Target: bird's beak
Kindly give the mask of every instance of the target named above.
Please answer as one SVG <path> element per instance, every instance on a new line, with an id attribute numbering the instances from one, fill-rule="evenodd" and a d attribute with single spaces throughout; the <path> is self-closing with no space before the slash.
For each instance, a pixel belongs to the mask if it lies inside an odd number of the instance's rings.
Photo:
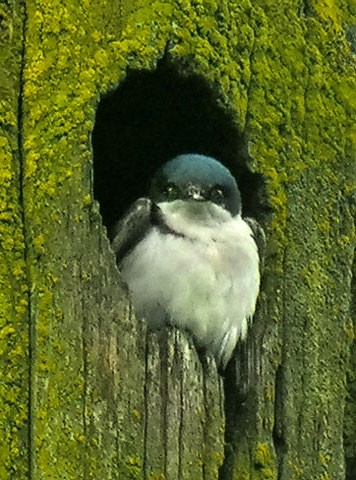
<path id="1" fill-rule="evenodd" d="M 203 201 L 204 199 L 202 195 L 198 192 L 195 192 L 189 197 L 196 201 Z"/>
<path id="2" fill-rule="evenodd" d="M 202 194 L 200 189 L 194 186 L 189 186 L 186 190 L 186 194 L 187 198 L 196 201 L 204 201 L 205 199 Z"/>

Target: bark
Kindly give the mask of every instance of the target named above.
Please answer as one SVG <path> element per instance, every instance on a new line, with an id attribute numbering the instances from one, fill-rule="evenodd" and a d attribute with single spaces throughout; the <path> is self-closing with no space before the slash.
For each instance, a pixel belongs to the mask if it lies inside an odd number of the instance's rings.
<path id="1" fill-rule="evenodd" d="M 264 2 L 175 0 L 170 2 L 93 0 L 78 2 L 9 0 L 0 6 L 0 372 L 0 439 L 0 478 L 9 479 L 231 479 L 332 480 L 354 479 L 356 469 L 354 324 L 355 318 L 355 152 L 355 7 L 348 1 L 281 2 L 273 6 Z M 115 179 L 119 193 L 108 216 L 114 219 L 131 200 L 143 194 L 143 183 L 166 156 L 184 147 L 221 156 L 240 181 L 246 212 L 263 222 L 269 239 L 258 308 L 246 344 L 241 346 L 223 379 L 212 359 L 197 353 L 189 333 L 167 328 L 167 339 L 162 343 L 135 318 L 109 246 L 106 229 L 110 222 L 99 214 L 98 200 L 110 209 L 111 198 L 93 197 L 94 187 L 109 179 L 117 151 L 97 152 L 93 168 L 92 136 L 100 97 L 124 83 L 128 89 L 116 105 L 127 109 L 117 117 L 117 125 L 101 123 L 119 139 Z M 156 85 L 155 96 L 138 91 L 140 71 L 147 86 Z M 146 107 L 144 121 L 132 123 L 134 105 Z M 174 108 L 160 110 L 160 101 L 175 96 Z M 107 153 L 111 161 L 100 169 Z"/>

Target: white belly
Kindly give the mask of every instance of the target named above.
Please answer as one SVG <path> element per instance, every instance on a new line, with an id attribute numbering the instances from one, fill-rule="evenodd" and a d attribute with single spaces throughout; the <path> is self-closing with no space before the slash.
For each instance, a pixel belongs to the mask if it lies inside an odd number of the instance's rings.
<path id="1" fill-rule="evenodd" d="M 220 229 L 203 227 L 195 231 L 192 239 L 184 238 L 169 234 L 162 234 L 157 228 L 153 228 L 148 234 L 121 263 L 120 270 L 132 293 L 132 299 L 137 315 L 145 318 L 153 328 L 162 326 L 167 319 L 173 324 L 190 330 L 202 345 L 208 348 L 217 356 L 221 356 L 221 347 L 224 351 L 222 355 L 230 357 L 238 339 L 246 335 L 248 318 L 253 315 L 259 288 L 259 272 L 257 247 L 252 237 L 250 227 L 239 217 L 235 217 L 226 222 L 222 223 Z"/>

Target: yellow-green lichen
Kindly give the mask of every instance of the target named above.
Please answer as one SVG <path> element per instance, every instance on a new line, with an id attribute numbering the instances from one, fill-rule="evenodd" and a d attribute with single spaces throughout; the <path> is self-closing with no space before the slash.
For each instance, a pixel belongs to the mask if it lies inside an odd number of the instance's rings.
<path id="1" fill-rule="evenodd" d="M 67 2 L 38 0 L 28 5 L 26 33 L 26 61 L 24 73 L 24 194 L 28 256 L 25 264 L 19 199 L 15 196 L 18 173 L 13 167 L 14 144 L 10 145 L 6 134 L 0 136 L 1 233 L 4 237 L 3 247 L 7 260 L 0 265 L 5 280 L 0 286 L 3 317 L 0 351 L 10 359 L 8 380 L 11 389 L 0 391 L 10 406 L 5 414 L 19 424 L 25 423 L 28 395 L 15 386 L 26 379 L 26 362 L 20 363 L 28 352 L 26 327 L 27 289 L 31 287 L 32 324 L 37 348 L 33 351 L 36 398 L 34 407 L 35 467 L 36 478 L 79 478 L 86 463 L 88 478 L 104 474 L 100 466 L 116 455 L 115 446 L 108 456 L 96 438 L 87 439 L 83 417 L 94 422 L 95 416 L 88 407 L 84 415 L 83 395 L 84 389 L 82 327 L 78 319 L 85 315 L 72 300 L 61 277 L 82 266 L 58 257 L 58 251 L 69 252 L 54 245 L 69 217 L 79 230 L 88 219 L 82 211 L 91 204 L 86 165 L 90 160 L 90 138 L 98 95 L 105 92 L 126 76 L 126 68 L 154 68 L 168 42 L 172 59 L 188 59 L 192 69 L 221 87 L 221 101 L 235 112 L 237 125 L 248 133 L 253 169 L 265 175 L 273 217 L 269 229 L 270 244 L 276 249 L 275 273 L 282 276 L 283 248 L 299 240 L 290 230 L 297 215 L 291 208 L 292 188 L 313 169 L 321 168 L 326 182 L 344 185 L 343 175 L 333 177 L 339 158 L 348 149 L 356 151 L 356 129 L 350 127 L 355 109 L 355 77 L 347 61 L 349 50 L 342 40 L 336 40 L 335 33 L 343 30 L 344 6 L 332 0 L 310 2 L 316 17 L 301 18 L 296 3 L 286 1 L 283 7 L 262 2 L 202 1 L 179 0 L 170 2 L 154 1 L 120 2 L 120 8 L 112 1 Z M 298 274 L 312 294 L 319 298 L 321 285 L 333 291 L 336 282 L 332 278 L 333 261 L 331 245 L 336 241 L 351 252 L 350 232 L 336 232 L 334 205 L 328 205 L 324 211 L 316 201 L 313 221 L 325 244 Z M 259 443 L 251 456 L 239 453 L 234 479 L 275 478 L 276 464 L 272 450 L 268 443 Z M 142 470 L 141 459 L 133 447 L 123 463 L 123 478 L 137 478 Z M 19 439 L 15 439 L 0 461 L 8 466 L 9 458 L 18 459 L 23 451 Z M 16 106 L 1 113 L 6 125 L 16 125 Z M 93 279 L 85 268 L 80 272 L 86 289 Z M 310 303 L 313 315 L 324 304 L 322 299 Z M 274 392 L 269 385 L 264 396 L 271 402 Z M 147 478 L 165 478 L 162 473 L 150 473 Z M 311 204 L 318 196 L 318 191 L 309 193 Z M 136 424 L 140 410 L 131 410 Z M 213 453 L 215 465 L 220 465 L 221 458 Z M 11 417 L 17 400 L 19 414 Z M 26 279 L 27 267 L 31 275 L 30 286 Z M 13 265 L 13 276 L 5 267 Z M 100 400 L 97 391 L 90 398 Z M 16 219 L 9 228 L 8 221 Z"/>
<path id="2" fill-rule="evenodd" d="M 19 76 L 21 63 L 22 19 L 18 3 L 8 4 L 0 6 L 1 22 L 0 36 L 1 40 L 0 53 L 0 215 L 0 380 L 0 436 L 1 440 L 0 457 L 0 478 L 5 480 L 10 479 L 18 480 L 28 478 L 28 456 L 29 354 L 28 318 L 27 313 L 29 284 L 27 280 L 25 260 L 25 245 L 23 230 L 20 191 L 19 192 L 20 177 L 18 139 L 17 135 L 18 121 Z"/>
<path id="3" fill-rule="evenodd" d="M 244 442 L 241 446 L 241 450 L 237 452 L 237 459 L 233 475 L 234 480 L 277 480 L 276 458 L 274 453 L 268 443 L 259 443 L 254 446 L 251 452 L 249 452 L 249 448 Z"/>
<path id="4" fill-rule="evenodd" d="M 166 480 L 166 475 L 165 477 L 164 473 L 156 472 L 152 472 L 148 474 L 147 477 L 148 480 Z"/>
<path id="5" fill-rule="evenodd" d="M 141 473 L 142 471 L 142 463 L 140 458 L 136 456 L 132 456 L 134 457 L 129 457 L 126 461 L 124 460 L 120 462 L 119 475 L 120 475 L 124 476 L 122 477 L 128 480 L 133 479 L 137 479 Z"/>
<path id="6" fill-rule="evenodd" d="M 253 460 L 255 464 L 259 469 L 259 473 L 256 477 L 256 479 L 277 480 L 276 459 L 275 454 L 268 443 L 258 443 L 253 452 Z"/>
<path id="7" fill-rule="evenodd" d="M 336 30 L 341 30 L 342 26 L 341 27 L 342 13 L 338 6 L 338 2 L 334 0 L 313 0 L 310 2 L 310 6 L 321 19 L 327 22 L 332 22 L 332 24 Z"/>

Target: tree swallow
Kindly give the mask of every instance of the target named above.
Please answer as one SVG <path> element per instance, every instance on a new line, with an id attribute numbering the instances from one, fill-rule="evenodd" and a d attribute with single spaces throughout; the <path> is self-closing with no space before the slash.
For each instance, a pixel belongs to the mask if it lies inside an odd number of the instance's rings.
<path id="1" fill-rule="evenodd" d="M 167 322 L 191 332 L 200 345 L 213 354 L 219 367 L 223 369 L 231 357 L 238 340 L 245 338 L 249 321 L 254 313 L 260 284 L 259 257 L 256 238 L 264 239 L 263 229 L 253 219 L 243 219 L 241 215 L 241 197 L 236 181 L 227 168 L 213 158 L 196 154 L 183 154 L 164 164 L 152 179 L 149 198 L 139 198 L 115 226 L 112 244 L 123 279 L 128 285 L 136 314 L 146 319 L 151 328 L 162 328 Z"/>

